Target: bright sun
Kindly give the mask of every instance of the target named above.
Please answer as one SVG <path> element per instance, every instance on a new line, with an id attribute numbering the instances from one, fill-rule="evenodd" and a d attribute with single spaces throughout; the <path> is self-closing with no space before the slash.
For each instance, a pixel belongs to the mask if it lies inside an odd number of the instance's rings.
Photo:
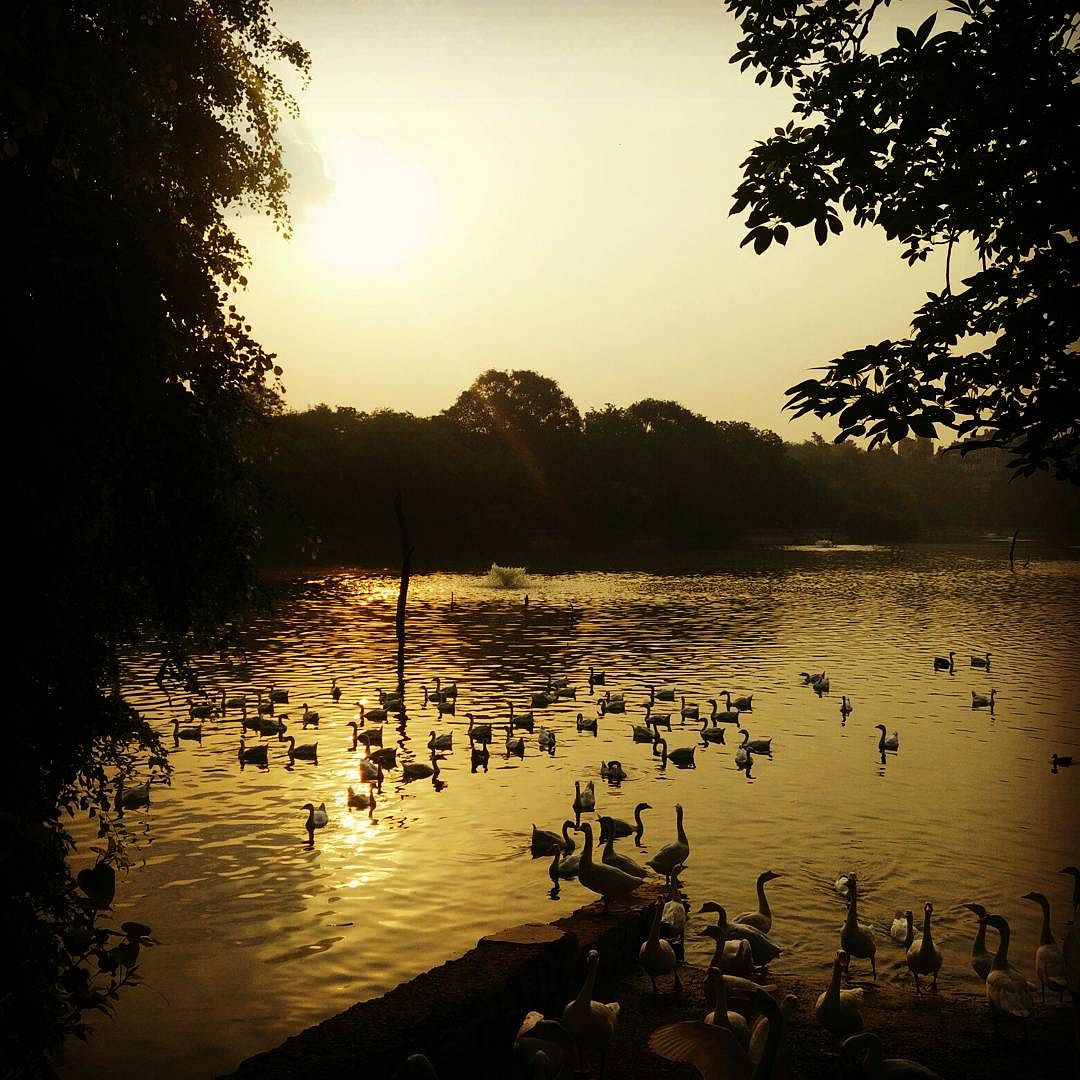
<path id="1" fill-rule="evenodd" d="M 360 140 L 340 140 L 327 153 L 326 170 L 336 187 L 326 203 L 312 210 L 303 228 L 314 257 L 342 272 L 375 273 L 392 269 L 411 258 L 428 240 L 435 214 L 434 186 L 428 174 L 392 156 L 380 143 Z"/>

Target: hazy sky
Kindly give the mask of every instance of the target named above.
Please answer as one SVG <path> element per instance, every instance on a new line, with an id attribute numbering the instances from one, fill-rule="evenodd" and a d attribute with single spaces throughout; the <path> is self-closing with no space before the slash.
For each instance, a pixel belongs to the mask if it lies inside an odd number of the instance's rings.
<path id="1" fill-rule="evenodd" d="M 903 333 L 927 289 L 940 290 L 944 261 L 910 271 L 879 233 L 851 229 L 819 249 L 808 229 L 761 257 L 739 247 L 745 228 L 728 214 L 746 150 L 790 118 L 788 94 L 758 86 L 729 63 L 738 29 L 720 3 L 637 2 L 297 0 L 276 4 L 279 25 L 310 48 L 314 77 L 300 96 L 302 117 L 283 131 L 294 182 L 295 236 L 286 243 L 258 219 L 242 223 L 255 262 L 244 306 L 262 342 L 280 356 L 291 408 L 322 402 L 368 410 L 384 406 L 427 415 L 444 408 L 485 368 L 531 368 L 557 380 L 581 409 L 651 397 L 674 399 L 712 418 L 742 419 L 796 439 L 829 427 L 811 419 L 792 425 L 781 411 L 784 390 L 842 350 Z M 928 6 L 921 0 L 894 5 L 902 22 L 916 26 Z"/>

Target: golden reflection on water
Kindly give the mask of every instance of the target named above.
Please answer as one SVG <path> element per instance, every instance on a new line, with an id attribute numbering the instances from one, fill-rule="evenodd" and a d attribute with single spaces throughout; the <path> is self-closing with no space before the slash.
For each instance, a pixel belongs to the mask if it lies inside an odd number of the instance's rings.
<path id="1" fill-rule="evenodd" d="M 598 810 L 629 819 L 636 801 L 649 801 L 641 861 L 674 836 L 674 803 L 683 803 L 693 852 L 683 881 L 696 910 L 708 898 L 740 911 L 754 904 L 754 878 L 766 865 L 786 875 L 769 885 L 777 939 L 787 951 L 775 968 L 823 980 L 844 910 L 833 886 L 839 871 L 859 870 L 864 894 L 861 917 L 879 926 L 879 977 L 907 978 L 902 954 L 886 938 L 893 912 L 935 901 L 935 937 L 945 952 L 943 991 L 977 987 L 967 965 L 974 920 L 956 905 L 973 899 L 1011 918 L 1016 958 L 1027 964 L 1038 935 L 1038 911 L 1016 898 L 1034 887 L 1050 896 L 1059 928 L 1069 885 L 1055 871 L 1076 861 L 1077 769 L 1049 774 L 1049 754 L 1080 749 L 1080 563 L 1045 559 L 1011 576 L 997 549 L 831 549 L 748 554 L 723 572 L 688 575 L 582 574 L 530 578 L 527 610 L 520 590 L 500 592 L 465 574 L 418 576 L 410 586 L 406 723 L 382 721 L 384 745 L 398 747 L 398 769 L 388 770 L 374 811 L 348 808 L 347 789 L 363 790 L 348 722 L 394 683 L 396 579 L 339 572 L 282 588 L 275 616 L 251 630 L 248 678 L 208 660 L 206 682 L 230 693 L 276 685 L 291 690 L 291 734 L 319 743 L 319 764 L 288 761 L 284 745 L 269 738 L 269 768 L 238 767 L 239 719 L 207 720 L 203 744 L 180 743 L 173 787 L 155 787 L 149 811 L 127 814 L 137 864 L 119 888 L 114 919 L 138 918 L 163 942 L 142 961 L 146 986 L 122 997 L 115 1022 L 103 1024 L 89 1046 L 72 1048 L 73 1073 L 139 1077 L 149 1066 L 178 1076 L 217 1074 L 300 1029 L 469 948 L 483 934 L 520 921 L 555 918 L 592 898 L 573 881 L 549 897 L 548 861 L 528 858 L 530 826 L 557 829 L 570 810 L 575 780 L 596 780 Z M 699 748 L 694 769 L 663 768 L 649 747 L 629 738 L 651 684 L 672 686 L 702 708 L 723 689 L 754 695 L 754 710 L 743 719 L 754 738 L 773 737 L 773 756 L 755 755 L 750 776 L 735 767 L 733 727 L 726 745 Z M 578 696 L 534 712 L 558 737 L 554 758 L 542 753 L 528 731 L 524 758 L 507 757 L 496 729 L 486 770 L 470 768 L 466 712 L 480 723 L 505 723 L 509 700 L 522 712 L 550 675 L 568 677 Z M 601 718 L 596 736 L 576 730 L 576 714 L 597 712 L 587 679 L 590 664 L 607 670 L 606 690 L 625 693 L 630 711 Z M 131 663 L 132 697 L 161 732 L 170 732 L 172 715 L 153 683 L 154 664 Z M 402 783 L 401 764 L 427 761 L 430 729 L 456 735 L 438 778 Z M 994 656 L 991 671 L 933 672 L 932 657 L 949 650 Z M 438 676 L 459 681 L 458 710 L 440 718 L 421 691 Z M 308 849 L 302 804 L 326 802 L 330 820 Z M 676 701 L 669 747 L 695 745 L 697 726 L 679 724 Z M 900 732 L 900 751 L 881 760 L 876 723 Z M 817 697 L 797 675 L 826 668 L 832 693 Z M 630 775 L 619 784 L 599 780 L 600 760 L 620 759 Z M 701 962 L 711 948 L 692 918 L 687 957 Z M 999 690 L 995 713 L 970 708 L 970 691 Z M 301 737 L 299 703 L 321 712 L 320 728 Z M 854 703 L 850 717 L 840 714 L 841 695 Z M 329 697 L 334 677 L 343 691 L 339 703 Z"/>

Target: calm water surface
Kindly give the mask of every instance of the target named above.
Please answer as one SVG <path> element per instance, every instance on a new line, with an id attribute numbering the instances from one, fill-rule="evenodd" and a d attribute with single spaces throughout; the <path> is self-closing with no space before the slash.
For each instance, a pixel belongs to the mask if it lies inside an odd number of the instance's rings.
<path id="1" fill-rule="evenodd" d="M 556 918 L 594 898 L 574 881 L 549 898 L 548 861 L 529 858 L 530 825 L 555 829 L 571 812 L 575 780 L 595 779 L 600 811 L 630 819 L 636 801 L 650 801 L 642 858 L 674 838 L 674 804 L 683 803 L 692 854 L 683 882 L 694 908 L 714 898 L 734 912 L 754 906 L 754 879 L 766 867 L 786 875 L 771 885 L 775 938 L 787 951 L 774 968 L 826 980 L 844 909 L 831 884 L 842 869 L 863 875 L 862 919 L 879 925 L 879 978 L 907 978 L 902 951 L 886 937 L 894 911 L 935 902 L 935 938 L 944 950 L 943 991 L 979 989 L 967 961 L 975 920 L 955 905 L 973 899 L 1011 918 L 1015 961 L 1029 967 L 1039 928 L 1038 908 L 1017 898 L 1032 888 L 1047 893 L 1060 932 L 1072 883 L 1057 870 L 1078 860 L 1079 767 L 1050 774 L 1050 753 L 1080 753 L 1080 565 L 1073 550 L 1010 575 L 1002 545 L 977 548 L 776 550 L 741 556 L 731 570 L 690 575 L 580 574 L 528 578 L 530 605 L 474 576 L 432 575 L 414 579 L 409 596 L 408 723 L 384 729 L 400 760 L 425 760 L 428 731 L 455 732 L 455 750 L 442 765 L 441 788 L 389 774 L 374 814 L 347 809 L 347 787 L 361 787 L 347 726 L 357 703 L 393 686 L 395 579 L 343 571 L 282 586 L 275 613 L 254 628 L 248 678 L 208 661 L 204 682 L 234 694 L 273 684 L 291 693 L 288 721 L 299 742 L 319 741 L 319 763 L 289 766 L 284 746 L 270 741 L 270 768 L 238 768 L 239 717 L 205 722 L 203 743 L 180 743 L 172 787 L 154 787 L 151 809 L 127 813 L 135 864 L 119 888 L 113 919 L 149 922 L 162 945 L 143 954 L 143 986 L 123 995 L 115 1021 L 100 1020 L 90 1045 L 70 1048 L 69 1076 L 214 1076 L 303 1028 L 468 949 L 484 934 L 521 921 Z M 648 746 L 631 742 L 629 721 L 641 721 L 649 683 L 671 688 L 700 706 L 723 690 L 755 696 L 745 723 L 754 737 L 773 736 L 774 756 L 756 758 L 751 780 L 734 766 L 734 745 L 699 750 L 696 770 L 662 769 Z M 521 710 L 550 673 L 569 678 L 579 697 L 536 713 L 558 736 L 556 756 L 542 755 L 529 735 L 524 760 L 504 758 L 496 738 L 488 771 L 470 772 L 465 713 L 501 721 L 511 700 Z M 587 679 L 590 664 L 607 672 L 607 689 L 626 694 L 631 713 L 601 718 L 598 736 L 576 732 L 575 715 L 597 713 Z M 165 735 L 173 715 L 146 662 L 127 672 L 132 698 Z M 437 675 L 459 682 L 458 715 L 439 718 L 420 690 Z M 301 804 L 326 802 L 332 820 L 308 849 Z M 880 763 L 876 722 L 900 733 L 900 752 Z M 599 780 L 600 760 L 621 759 L 630 777 L 618 786 Z M 825 669 L 832 691 L 821 698 L 802 685 L 798 673 Z M 687 959 L 703 962 L 712 948 L 693 918 Z M 971 691 L 999 691 L 995 713 L 970 708 Z M 299 731 L 304 701 L 322 714 L 319 733 Z M 957 651 L 956 674 L 933 672 L 932 657 Z M 692 745 L 695 728 L 675 723 L 670 746 Z M 993 653 L 990 673 L 969 668 L 969 653 Z M 838 709 L 845 693 L 855 708 L 845 725 Z M 344 692 L 336 706 L 328 693 L 334 676 Z"/>

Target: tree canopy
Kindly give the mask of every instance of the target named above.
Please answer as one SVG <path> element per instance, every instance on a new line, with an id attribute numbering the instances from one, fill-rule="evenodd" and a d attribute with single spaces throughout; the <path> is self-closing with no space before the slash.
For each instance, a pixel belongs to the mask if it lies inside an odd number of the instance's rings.
<path id="1" fill-rule="evenodd" d="M 1076 348 L 1080 338 L 1080 239 L 1075 228 L 1080 196 L 1080 53 L 1076 50 L 1080 16 L 1075 5 L 1053 0 L 954 0 L 915 26 L 880 27 L 890 0 L 725 0 L 744 34 L 731 61 L 756 72 L 756 81 L 792 87 L 795 119 L 750 150 L 731 213 L 747 212 L 745 240 L 759 253 L 787 241 L 790 229 L 812 226 L 819 244 L 843 230 L 845 222 L 880 227 L 911 265 L 938 249 L 946 254 L 942 287 L 915 313 L 909 337 L 869 344 L 830 360 L 823 375 L 790 388 L 787 409 L 838 419 L 841 439 L 865 436 L 871 445 L 952 428 L 968 447 L 1008 447 L 1020 474 L 1042 469 L 1080 483 L 1080 389 Z M 959 245 L 975 249 L 981 269 L 960 282 L 952 271 L 951 257 Z"/>

